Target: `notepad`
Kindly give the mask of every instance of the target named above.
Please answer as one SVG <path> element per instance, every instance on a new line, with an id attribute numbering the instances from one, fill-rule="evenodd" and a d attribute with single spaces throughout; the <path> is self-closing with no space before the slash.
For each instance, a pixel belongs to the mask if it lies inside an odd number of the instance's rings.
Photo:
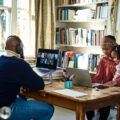
<path id="1" fill-rule="evenodd" d="M 73 90 L 67 89 L 63 89 L 61 90 L 54 90 L 52 91 L 63 95 L 64 95 L 76 98 L 84 96 L 87 96 L 89 94 L 81 92 Z"/>

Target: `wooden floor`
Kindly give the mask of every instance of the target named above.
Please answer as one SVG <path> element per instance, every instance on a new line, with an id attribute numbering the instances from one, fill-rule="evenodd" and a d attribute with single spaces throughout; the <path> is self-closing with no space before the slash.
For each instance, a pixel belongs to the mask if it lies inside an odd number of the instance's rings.
<path id="1" fill-rule="evenodd" d="M 54 115 L 51 120 L 75 120 L 75 116 L 76 118 L 75 113 L 76 112 L 74 112 L 70 110 L 55 106 L 55 111 Z M 111 109 L 110 113 L 109 118 L 108 120 L 116 120 L 116 116 L 117 112 L 115 109 Z M 93 120 L 99 120 L 97 118 L 100 116 L 96 115 Z M 86 120 L 87 120 L 87 119 L 86 118 Z"/>

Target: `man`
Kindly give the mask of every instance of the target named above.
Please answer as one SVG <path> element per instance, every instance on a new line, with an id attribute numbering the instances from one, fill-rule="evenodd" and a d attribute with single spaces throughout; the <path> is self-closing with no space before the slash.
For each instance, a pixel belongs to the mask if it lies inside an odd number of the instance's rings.
<path id="1" fill-rule="evenodd" d="M 6 41 L 6 48 L 7 56 L 0 56 L 0 107 L 5 106 L 10 106 L 10 107 L 12 111 L 11 117 L 7 120 L 32 120 L 30 119 L 39 120 L 50 120 L 51 116 L 52 117 L 54 110 L 53 106 L 43 102 L 33 101 L 27 101 L 25 100 L 21 97 L 17 97 L 18 93 L 19 95 L 20 87 L 23 86 L 36 90 L 40 90 L 44 89 L 44 85 L 45 86 L 42 78 L 35 73 L 29 65 L 29 64 L 24 61 L 25 60 L 20 59 L 20 57 L 23 52 L 23 46 L 21 41 L 19 37 L 15 36 L 9 36 Z"/>

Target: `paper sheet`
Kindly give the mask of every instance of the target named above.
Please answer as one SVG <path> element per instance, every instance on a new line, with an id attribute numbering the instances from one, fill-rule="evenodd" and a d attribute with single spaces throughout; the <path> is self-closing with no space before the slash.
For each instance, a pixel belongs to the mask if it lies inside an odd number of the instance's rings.
<path id="1" fill-rule="evenodd" d="M 89 94 L 81 92 L 73 90 L 67 89 L 63 89 L 61 90 L 54 90 L 52 91 L 63 95 L 64 95 L 76 98 L 78 97 L 87 96 Z"/>

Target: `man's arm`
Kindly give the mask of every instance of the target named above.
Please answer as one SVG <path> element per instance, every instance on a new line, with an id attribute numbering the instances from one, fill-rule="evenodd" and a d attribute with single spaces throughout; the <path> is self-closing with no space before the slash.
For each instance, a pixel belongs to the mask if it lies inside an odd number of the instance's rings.
<path id="1" fill-rule="evenodd" d="M 44 85 L 45 87 L 44 82 L 42 78 L 43 77 L 38 76 L 32 69 L 29 64 L 24 61 L 20 59 L 20 61 L 19 59 L 17 63 L 16 64 L 15 69 L 14 73 L 15 71 L 15 76 L 14 76 L 16 79 L 18 83 L 19 84 L 26 87 L 33 89 L 41 89 L 39 90 L 44 89 Z"/>

